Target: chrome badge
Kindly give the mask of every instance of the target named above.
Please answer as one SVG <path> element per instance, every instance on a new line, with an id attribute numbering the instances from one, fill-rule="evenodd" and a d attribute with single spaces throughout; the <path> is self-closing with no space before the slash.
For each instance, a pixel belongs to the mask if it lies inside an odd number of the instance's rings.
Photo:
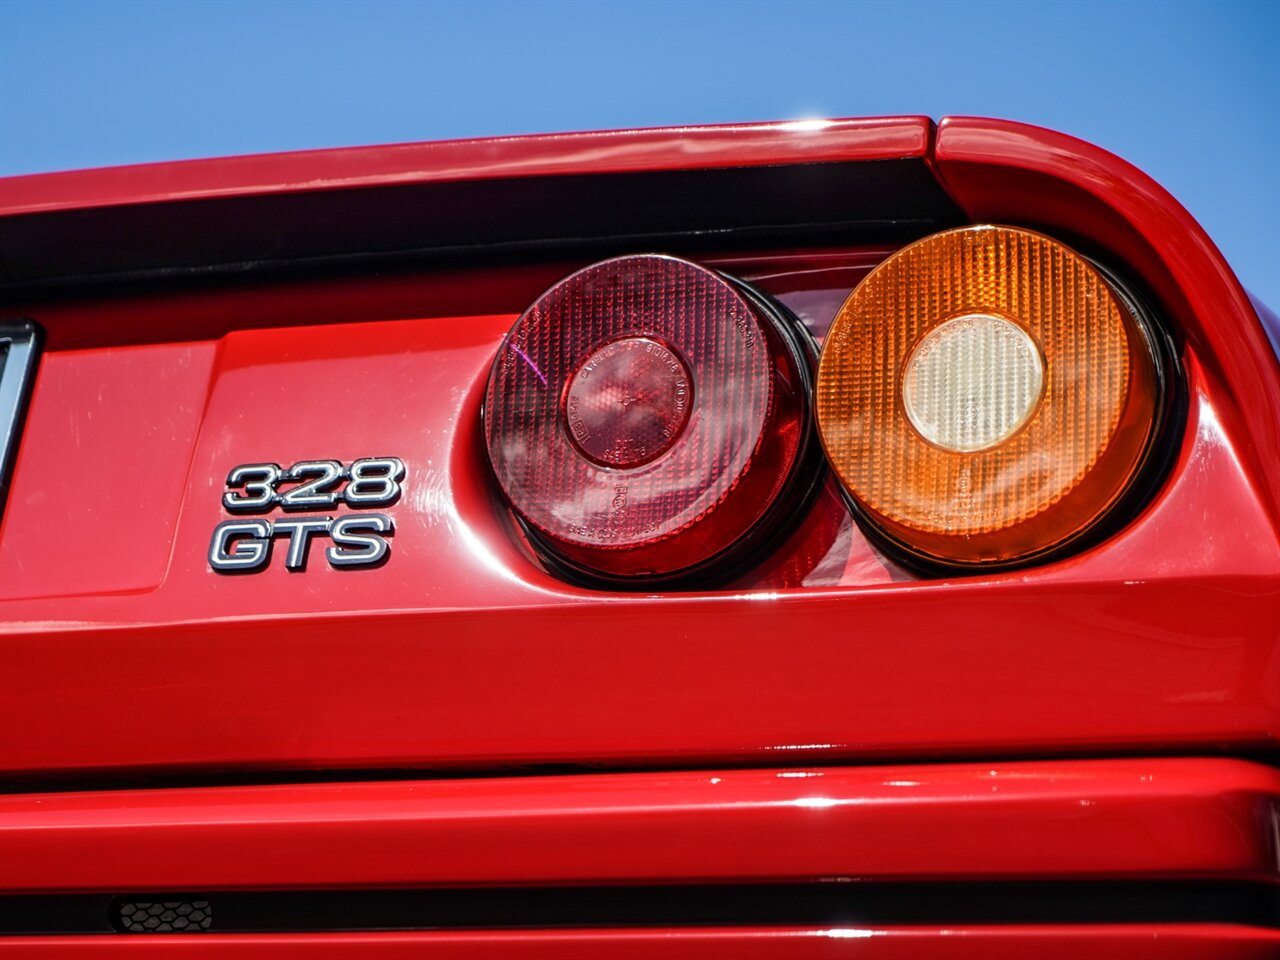
<path id="1" fill-rule="evenodd" d="M 285 512 L 279 517 L 251 516 L 227 520 L 215 526 L 207 558 L 212 569 L 219 573 L 254 572 L 264 569 L 270 564 L 273 542 L 278 538 L 289 540 L 284 565 L 290 571 L 305 571 L 313 539 L 326 537 L 330 544 L 323 551 L 329 565 L 337 569 L 374 567 L 386 562 L 390 552 L 389 538 L 394 532 L 394 522 L 388 514 L 362 511 L 394 504 L 401 496 L 406 469 L 399 457 L 357 459 L 348 466 L 337 460 L 300 461 L 285 470 L 273 462 L 236 465 L 228 474 L 221 504 L 231 514 L 262 515 L 279 509 Z M 341 503 L 358 512 L 333 515 L 294 516 L 289 514 L 316 511 L 330 512 Z"/>

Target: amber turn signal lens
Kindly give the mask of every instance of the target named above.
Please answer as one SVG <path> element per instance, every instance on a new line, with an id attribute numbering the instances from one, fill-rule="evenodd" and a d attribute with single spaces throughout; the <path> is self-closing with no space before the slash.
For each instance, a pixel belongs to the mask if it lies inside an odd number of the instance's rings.
<path id="1" fill-rule="evenodd" d="M 1062 244 L 1032 231 L 998 226 L 974 226 L 939 233 L 902 249 L 867 276 L 842 306 L 824 344 L 817 382 L 816 419 L 829 460 L 863 516 L 884 536 L 916 558 L 947 565 L 1012 563 L 1043 555 L 1077 538 L 1108 512 L 1141 468 L 1155 430 L 1158 388 L 1151 343 L 1128 304 L 1092 264 Z"/>

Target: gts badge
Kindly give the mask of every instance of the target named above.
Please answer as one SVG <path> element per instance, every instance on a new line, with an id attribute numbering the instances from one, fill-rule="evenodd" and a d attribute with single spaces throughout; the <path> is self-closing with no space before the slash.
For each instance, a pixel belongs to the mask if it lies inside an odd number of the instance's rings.
<path id="1" fill-rule="evenodd" d="M 291 571 L 305 571 L 313 539 L 325 539 L 324 556 L 330 566 L 339 569 L 378 566 L 389 557 L 390 545 L 387 538 L 395 532 L 392 518 L 385 513 L 362 512 L 375 507 L 389 507 L 399 499 L 406 473 L 404 463 L 396 457 L 359 459 L 347 466 L 336 460 L 301 461 L 284 470 L 274 462 L 237 465 L 228 475 L 221 504 L 232 514 L 267 514 L 279 507 L 285 513 L 274 518 L 249 516 L 224 521 L 215 528 L 207 557 L 213 571 L 225 573 L 261 571 L 269 565 L 275 540 L 288 540 L 284 566 Z M 340 503 L 358 512 L 330 515 L 294 516 L 290 514 L 333 511 Z"/>

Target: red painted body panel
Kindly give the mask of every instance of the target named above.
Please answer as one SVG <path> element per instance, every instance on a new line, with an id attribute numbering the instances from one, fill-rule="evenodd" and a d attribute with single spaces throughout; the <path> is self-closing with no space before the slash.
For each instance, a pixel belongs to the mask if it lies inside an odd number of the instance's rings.
<path id="1" fill-rule="evenodd" d="M 151 590 L 161 585 L 169 560 L 167 551 L 146 546 L 172 542 L 217 348 L 213 343 L 188 344 L 49 353 L 40 366 L 39 419 L 26 435 L 25 455 L 39 467 L 17 475 L 10 497 L 29 521 L 8 524 L 0 544 L 0 599 L 66 594 L 64 584 L 74 584 L 76 594 L 106 595 Z M 86 482 L 86 472 L 95 466 L 106 468 L 104 482 Z M 98 547 L 73 535 L 75 530 L 95 530 Z M 112 545 L 130 543 L 129 561 L 124 563 Z M 148 510 L 153 521 L 144 527 L 137 523 L 136 509 Z M 74 539 L 57 542 L 49 536 L 54 529 Z"/>
<path id="2" fill-rule="evenodd" d="M 70 957 L 149 958 L 180 960 L 227 956 L 247 960 L 287 958 L 402 960 L 427 956 L 440 958 L 574 960 L 661 958 L 668 960 L 830 960 L 971 960 L 977 956 L 989 960 L 1075 960 L 1082 956 L 1107 960 L 1272 960 L 1280 946 L 1280 932 L 1232 925 L 1203 924 L 1165 925 L 1062 925 L 851 928 L 822 929 L 782 928 L 581 930 L 540 932 L 404 933 L 273 935 L 204 935 L 193 936 L 13 938 L 4 944 L 7 957 L 63 960 Z"/>
<path id="3" fill-rule="evenodd" d="M 189 287 L 99 287 L 93 297 L 45 290 L 5 310 L 34 317 L 48 334 L 0 533 L 0 774 L 19 793 L 0 799 L 0 892 L 42 892 L 833 879 L 1280 879 L 1280 774 L 1260 762 L 1171 758 L 1208 752 L 1274 756 L 1280 719 L 1280 372 L 1252 308 L 1212 243 L 1169 195 L 1121 160 L 1060 134 L 994 121 L 904 118 L 511 139 L 246 158 L 9 179 L 0 184 L 0 222 L 83 210 L 502 178 L 849 163 L 923 157 L 970 219 L 1037 226 L 1121 268 L 1152 292 L 1177 341 L 1188 392 L 1187 422 L 1168 475 L 1141 511 L 1099 545 L 1052 563 L 1006 573 L 927 580 L 894 565 L 867 541 L 830 483 L 788 541 L 727 589 L 643 595 L 587 590 L 556 580 L 531 554 L 496 497 L 480 448 L 479 405 L 493 353 L 516 315 L 552 282 L 595 258 L 457 264 Z M 772 928 L 172 937 L 10 938 L 1 945 L 22 957 L 147 949 L 160 955 L 759 956 L 1275 956 L 1277 932 L 1223 924 L 847 929 Z M 409 470 L 387 565 L 339 572 L 314 556 L 306 572 L 217 576 L 205 559 L 228 469 L 240 462 L 400 456 Z M 753 282 L 786 303 L 821 337 L 842 299 L 894 246 L 832 246 L 829 239 L 757 251 L 700 249 L 697 259 Z M 327 781 L 382 768 L 491 771 L 558 763 L 615 768 L 590 775 L 84 791 L 90 777 L 272 777 L 285 770 L 324 770 Z M 1124 753 L 1166 759 L 1063 759 Z"/>
<path id="4" fill-rule="evenodd" d="M 922 156 L 928 151 L 934 124 L 926 117 L 904 117 L 700 126 L 645 130 L 591 132 L 423 143 L 261 155 L 108 168 L 7 178 L 0 201 L 0 217 L 20 214 L 232 196 L 236 197 L 412 183 L 573 174 L 757 166 L 777 163 L 863 161 Z"/>
<path id="5" fill-rule="evenodd" d="M 728 591 L 640 596 L 588 591 L 555 581 L 523 549 L 495 498 L 478 445 L 478 404 L 493 351 L 516 313 L 571 263 L 159 294 L 33 305 L 49 336 L 0 538 L 0 586 L 6 693 L 0 703 L 0 772 L 28 775 L 120 770 L 495 766 L 566 761 L 636 765 L 767 763 L 798 750 L 809 760 L 1272 748 L 1280 726 L 1280 560 L 1269 455 L 1280 375 L 1256 350 L 1261 334 L 1215 251 L 1168 196 L 1109 154 L 1032 128 L 960 120 L 942 125 L 936 156 L 948 184 L 978 216 L 1014 219 L 1082 234 L 1095 226 L 1169 303 L 1180 330 L 1192 404 L 1181 453 L 1156 500 L 1119 535 L 1082 555 L 1021 572 L 923 582 L 881 559 L 830 492 L 789 544 Z M 279 565 L 251 577 L 218 577 L 204 560 L 226 470 L 241 461 L 400 455 L 410 468 L 390 563 L 378 570 L 285 572 Z M 777 293 L 821 332 L 841 298 L 884 250 L 707 257 Z M 543 174 L 581 163 L 583 143 L 614 144 L 629 164 L 700 165 L 684 132 L 532 142 Z M 285 188 L 280 157 L 185 165 L 173 194 Z M 928 147 L 917 121 L 837 126 L 829 150 L 860 160 Z M 123 170 L 69 175 L 67 204 L 138 202 L 145 176 Z M 417 177 L 448 176 L 520 150 L 517 143 L 422 150 Z M 19 178 L 4 190 L 13 210 L 51 204 L 57 178 Z M 742 163 L 778 161 L 786 130 L 774 126 L 745 137 Z M 1008 155 L 1037 170 L 1037 189 L 987 190 Z M 51 512 L 46 501 L 63 477 L 95 478 L 78 503 Z M 349 175 L 393 178 L 398 148 L 389 148 Z M 144 364 L 188 371 L 177 393 Z M 155 344 L 129 350 L 73 350 L 116 339 Z M 141 484 L 137 463 L 161 465 L 167 479 Z M 706 142 L 718 157 L 738 134 L 727 129 Z M 1135 236 L 1179 270 L 1151 266 Z M 799 133 L 789 159 L 810 157 L 811 141 Z M 1121 196 L 1120 182 L 1140 184 L 1140 203 Z"/>
<path id="6" fill-rule="evenodd" d="M 80 463 L 103 390 L 136 391 L 128 363 L 105 388 L 91 352 L 51 354 L 38 382 L 0 551 L 7 572 L 27 563 L 45 577 L 3 576 L 4 589 L 59 596 L 3 603 L 8 694 L 0 702 L 0 724 L 22 734 L 0 743 L 0 767 L 12 771 L 177 767 L 467 766 L 573 760 L 624 762 L 764 761 L 796 748 L 813 758 L 1169 748 L 1170 744 L 1265 748 L 1280 726 L 1280 673 L 1275 628 L 1280 550 L 1216 411 L 1219 391 L 1189 356 L 1194 399 L 1185 448 L 1164 493 L 1136 524 L 1101 548 L 1037 570 L 952 581 L 916 582 L 881 562 L 832 496 L 808 525 L 817 546 L 805 564 L 763 569 L 732 592 L 650 598 L 596 593 L 558 583 L 521 552 L 488 489 L 474 427 L 484 373 L 511 315 L 362 324 L 358 350 L 345 328 L 239 331 L 223 338 L 212 367 L 192 367 L 193 392 L 209 390 L 194 451 L 187 431 L 147 429 L 149 458 L 189 465 L 175 533 L 149 519 L 176 499 L 142 499 L 128 470 L 105 472 L 88 501 L 97 518 L 49 516 L 40 499 L 62 464 Z M 335 571 L 321 563 L 298 575 L 277 566 L 252 577 L 216 577 L 204 561 L 211 529 L 221 518 L 221 479 L 235 462 L 332 456 L 349 461 L 373 449 L 403 455 L 410 471 L 390 564 L 377 571 Z M 120 594 L 105 560 L 129 542 L 132 568 L 168 571 L 156 590 Z M 179 363 L 212 345 L 146 347 Z M 165 404 L 164 417 L 188 416 L 185 406 Z"/>
<path id="7" fill-rule="evenodd" d="M 17 892 L 554 884 L 832 879 L 897 880 L 1192 878 L 1280 880 L 1276 827 L 1280 809 L 1280 772 L 1241 761 L 1170 759 L 693 772 L 181 789 L 30 795 L 0 798 L 0 891 Z"/>

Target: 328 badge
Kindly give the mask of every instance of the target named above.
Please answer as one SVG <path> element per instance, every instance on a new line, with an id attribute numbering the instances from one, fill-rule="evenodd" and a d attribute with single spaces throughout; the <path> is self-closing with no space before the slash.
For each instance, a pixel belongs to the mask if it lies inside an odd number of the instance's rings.
<path id="1" fill-rule="evenodd" d="M 356 510 L 392 506 L 402 495 L 406 472 L 403 461 L 397 457 L 361 458 L 348 465 L 333 459 L 300 461 L 285 470 L 275 463 L 251 463 L 235 466 L 228 474 L 221 505 L 232 514 L 266 514 L 278 508 L 287 514 L 274 519 L 260 516 L 226 520 L 215 526 L 208 551 L 209 566 L 218 573 L 258 572 L 270 565 L 273 543 L 277 538 L 288 537 L 285 567 L 291 571 L 305 571 L 312 539 L 326 536 L 331 543 L 323 552 L 331 568 L 371 568 L 386 562 L 390 552 L 389 538 L 394 532 L 394 521 L 388 514 L 362 512 L 337 515 L 292 516 L 288 513 L 318 510 L 331 511 L 340 504 Z"/>

